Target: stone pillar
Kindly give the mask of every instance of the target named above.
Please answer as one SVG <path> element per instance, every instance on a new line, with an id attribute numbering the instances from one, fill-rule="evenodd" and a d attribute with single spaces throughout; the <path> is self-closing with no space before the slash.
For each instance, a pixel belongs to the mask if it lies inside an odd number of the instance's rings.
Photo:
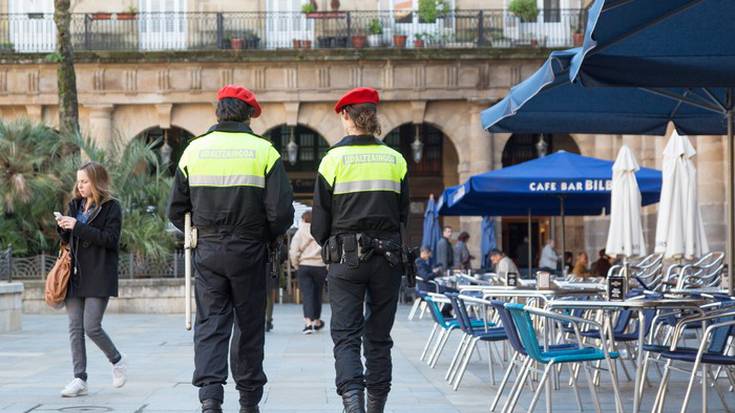
<path id="1" fill-rule="evenodd" d="M 492 137 L 482 126 L 480 112 L 489 106 L 489 101 L 470 102 L 470 121 L 467 127 L 466 134 L 466 141 L 470 149 L 469 154 L 460 154 L 460 160 L 469 160 L 466 173 L 460 171 L 460 179 L 463 183 L 469 176 L 485 172 L 491 169 L 493 164 Z M 468 232 L 470 236 L 469 247 L 470 253 L 476 257 L 473 266 L 478 266 L 480 262 L 481 248 L 480 250 L 481 228 L 481 217 L 460 217 L 460 230 Z"/>
<path id="2" fill-rule="evenodd" d="M 43 105 L 25 105 L 27 115 L 30 121 L 35 124 L 43 122 Z"/>
<path id="3" fill-rule="evenodd" d="M 113 105 L 87 105 L 89 123 L 87 133 L 100 147 L 110 151 L 114 146 L 114 139 L 112 117 Z"/>
<path id="4" fill-rule="evenodd" d="M 724 189 L 726 185 L 725 142 L 721 136 L 697 136 L 696 140 L 697 146 L 696 164 L 698 177 L 698 196 L 706 235 L 711 250 L 718 251 L 725 251 L 727 233 L 726 210 L 726 194 Z"/>

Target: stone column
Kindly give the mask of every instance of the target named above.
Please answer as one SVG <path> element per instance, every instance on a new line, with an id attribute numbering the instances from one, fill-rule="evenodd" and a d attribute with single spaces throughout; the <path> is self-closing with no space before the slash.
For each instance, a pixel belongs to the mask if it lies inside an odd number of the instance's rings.
<path id="1" fill-rule="evenodd" d="M 724 252 L 727 238 L 726 207 L 726 194 L 724 190 L 726 185 L 725 152 L 725 140 L 720 136 L 697 136 L 696 140 L 697 146 L 696 164 L 698 177 L 698 195 L 705 231 L 711 250 Z"/>
<path id="2" fill-rule="evenodd" d="M 491 169 L 493 163 L 492 136 L 482 126 L 480 112 L 489 106 L 489 101 L 478 101 L 476 102 L 470 102 L 470 121 L 467 127 L 466 134 L 467 147 L 469 147 L 469 154 L 459 154 L 462 161 L 469 161 L 467 167 L 466 174 L 460 169 L 460 179 L 463 183 L 469 176 L 485 172 Z M 481 217 L 460 217 L 460 230 L 468 232 L 470 236 L 469 247 L 470 253 L 476 257 L 473 266 L 478 266 L 480 262 Z"/>
<path id="3" fill-rule="evenodd" d="M 88 115 L 89 120 L 87 134 L 102 148 L 109 150 L 113 149 L 114 145 L 114 138 L 112 118 L 113 105 L 87 105 Z"/>

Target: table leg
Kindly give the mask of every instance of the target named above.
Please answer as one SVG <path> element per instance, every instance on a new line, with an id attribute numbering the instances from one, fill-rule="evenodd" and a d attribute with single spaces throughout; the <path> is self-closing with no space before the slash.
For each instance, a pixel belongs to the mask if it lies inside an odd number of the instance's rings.
<path id="1" fill-rule="evenodd" d="M 636 375 L 633 400 L 634 403 L 633 408 L 633 413 L 639 413 L 642 400 L 642 390 L 641 385 L 643 378 L 643 369 L 641 367 L 643 363 L 643 356 L 644 352 L 643 347 L 645 339 L 644 325 L 645 326 L 646 311 L 638 311 L 639 331 L 639 335 L 636 367 Z"/>

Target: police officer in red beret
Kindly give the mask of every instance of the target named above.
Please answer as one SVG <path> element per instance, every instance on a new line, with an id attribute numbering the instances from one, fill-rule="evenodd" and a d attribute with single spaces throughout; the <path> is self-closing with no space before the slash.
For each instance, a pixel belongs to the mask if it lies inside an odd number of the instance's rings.
<path id="1" fill-rule="evenodd" d="M 267 244 L 286 232 L 293 222 L 292 190 L 278 151 L 272 146 L 270 141 L 255 134 L 249 127 L 250 119 L 260 116 L 261 109 L 254 94 L 243 86 L 227 85 L 218 92 L 216 114 L 218 123 L 190 143 L 184 152 L 176 170 L 168 216 L 176 227 L 183 230 L 185 213 L 192 213 L 192 224 L 198 229 L 198 240 L 193 259 L 193 267 L 196 272 L 196 319 L 194 328 L 195 358 L 194 385 L 198 387 L 203 413 L 221 413 L 227 372 L 228 349 L 234 322 L 241 334 L 233 342 L 233 376 L 240 394 L 241 413 L 258 413 L 266 377 L 262 369 L 265 324 Z"/>
<path id="2" fill-rule="evenodd" d="M 329 296 L 332 309 L 331 331 L 334 347 L 337 392 L 342 396 L 346 413 L 365 413 L 364 389 L 367 389 L 367 413 L 383 413 L 392 380 L 391 349 L 393 344 L 390 334 L 394 321 L 403 270 L 401 256 L 401 226 L 406 224 L 409 211 L 409 199 L 406 162 L 400 153 L 389 147 L 376 137 L 381 133 L 377 116 L 378 92 L 370 88 L 357 88 L 344 95 L 337 103 L 335 108 L 347 136 L 330 148 L 320 164 L 315 188 L 311 232 L 315 239 L 322 247 L 324 261 L 330 264 L 328 274 Z M 366 364 L 362 364 L 360 349 L 364 349 Z"/>

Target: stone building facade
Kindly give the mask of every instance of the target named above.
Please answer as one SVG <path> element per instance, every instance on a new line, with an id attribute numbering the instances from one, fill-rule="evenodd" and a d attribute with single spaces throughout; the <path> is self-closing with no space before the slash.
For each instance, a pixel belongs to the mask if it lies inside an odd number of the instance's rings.
<path id="1" fill-rule="evenodd" d="M 429 194 L 439 194 L 444 187 L 462 182 L 471 175 L 536 157 L 532 147 L 542 137 L 487 133 L 481 126 L 480 112 L 505 95 L 512 86 L 536 70 L 550 51 L 521 44 L 513 47 L 373 48 L 218 50 L 148 50 L 78 51 L 76 68 L 82 130 L 102 145 L 112 148 L 115 141 L 123 145 L 134 139 L 160 138 L 177 153 L 188 137 L 203 133 L 214 121 L 215 91 L 225 83 L 243 84 L 254 90 L 263 106 L 263 115 L 252 122 L 254 131 L 272 137 L 283 153 L 284 143 L 295 138 L 300 146 L 298 162 L 288 167 L 299 200 L 308 204 L 316 162 L 325 149 L 341 138 L 342 130 L 331 106 L 344 91 L 357 86 L 373 86 L 381 91 L 380 117 L 384 139 L 411 157 L 410 146 L 418 134 L 424 145 L 423 159 L 411 166 L 413 242 L 418 242 L 423 209 Z M 57 123 L 56 64 L 49 63 L 45 53 L 21 53 L 16 50 L 0 54 L 0 117 L 5 121 L 24 117 L 54 127 Z M 698 152 L 696 159 L 700 183 L 700 197 L 707 234 L 713 249 L 725 250 L 725 140 L 718 135 L 691 138 Z M 613 159 L 622 143 L 631 147 L 643 166 L 660 168 L 665 137 L 590 135 L 543 136 L 551 150 L 564 149 L 604 159 Z M 593 258 L 604 245 L 607 229 L 606 217 L 567 218 L 566 222 L 567 250 L 576 252 L 586 250 Z M 187 0 L 179 3 L 189 11 L 243 12 L 235 7 L 250 7 L 261 12 L 290 2 L 203 0 Z M 498 241 L 512 255 L 525 233 L 526 218 L 503 217 L 497 221 Z M 560 245 L 560 220 L 541 217 L 534 219 L 532 238 L 538 252 L 543 240 L 553 236 Z M 479 257 L 480 218 L 444 218 L 444 223 L 470 232 L 472 252 Z M 368 8 L 387 10 L 388 0 L 372 2 L 341 0 L 341 10 Z M 645 223 L 649 247 L 653 245 L 656 206 L 645 208 Z M 98 13 L 99 2 L 80 0 L 74 2 L 75 13 Z M 483 0 L 454 0 L 455 7 L 469 9 L 488 7 Z M 107 11 L 115 12 L 135 4 L 123 0 L 106 2 Z M 16 10 L 19 2 L 4 0 L 0 3 L 5 9 Z M 141 0 L 136 7 L 153 5 L 154 0 Z M 493 7 L 502 8 L 505 0 L 491 0 Z M 577 2 L 560 0 L 564 7 L 578 6 Z M 316 0 L 320 8 L 328 8 L 328 1 Z"/>

